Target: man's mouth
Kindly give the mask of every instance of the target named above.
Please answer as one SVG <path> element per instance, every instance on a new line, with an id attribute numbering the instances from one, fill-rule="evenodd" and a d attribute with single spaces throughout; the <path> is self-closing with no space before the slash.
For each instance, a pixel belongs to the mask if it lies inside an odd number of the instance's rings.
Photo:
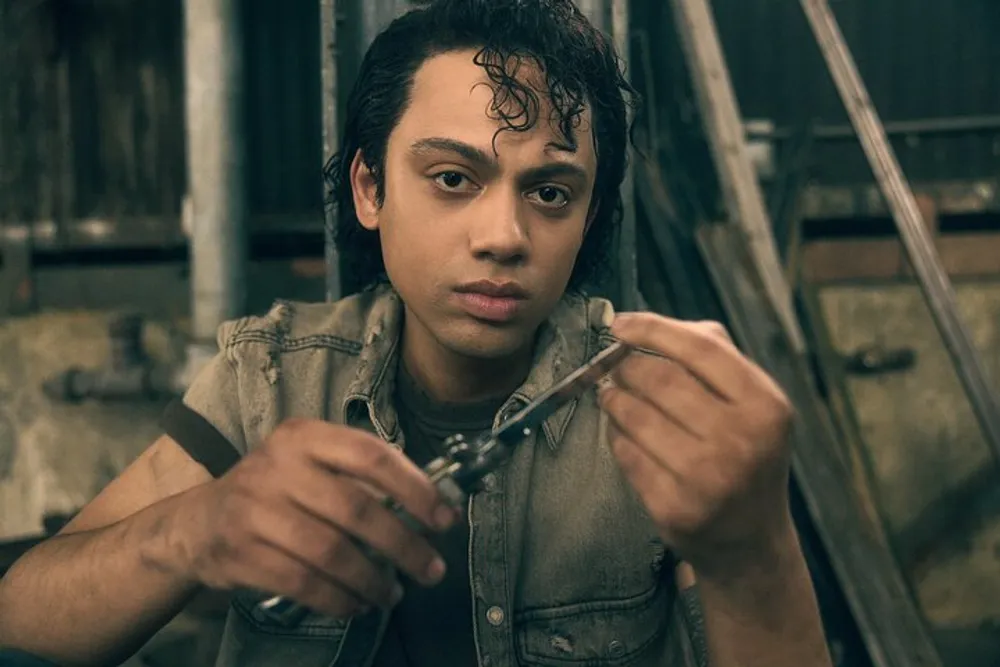
<path id="1" fill-rule="evenodd" d="M 457 299 L 461 307 L 470 315 L 478 319 L 492 322 L 501 323 L 510 321 L 516 317 L 529 295 L 525 289 L 517 283 L 508 281 L 494 281 L 482 280 L 463 285 L 455 289 Z"/>

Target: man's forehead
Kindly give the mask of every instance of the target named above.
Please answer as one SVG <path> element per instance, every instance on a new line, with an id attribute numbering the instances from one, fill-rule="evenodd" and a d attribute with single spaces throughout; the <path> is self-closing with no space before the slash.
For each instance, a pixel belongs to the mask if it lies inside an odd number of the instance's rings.
<path id="1" fill-rule="evenodd" d="M 559 115 L 554 113 L 547 94 L 538 88 L 537 68 L 525 61 L 518 70 L 518 79 L 533 87 L 539 106 L 533 127 L 525 132 L 495 132 L 507 126 L 494 109 L 496 104 L 512 97 L 504 92 L 497 96 L 495 86 L 482 67 L 474 62 L 475 50 L 443 53 L 428 59 L 416 72 L 407 109 L 400 121 L 400 129 L 411 139 L 424 136 L 461 136 L 465 142 L 480 145 L 491 145 L 495 136 L 498 151 L 504 144 L 532 144 L 536 151 L 552 157 L 566 152 L 568 142 L 561 129 Z M 594 157 L 589 111 L 585 109 L 573 123 L 576 158 L 589 163 Z M 523 109 L 516 106 L 503 109 L 505 113 L 514 116 L 515 123 L 523 122 Z"/>

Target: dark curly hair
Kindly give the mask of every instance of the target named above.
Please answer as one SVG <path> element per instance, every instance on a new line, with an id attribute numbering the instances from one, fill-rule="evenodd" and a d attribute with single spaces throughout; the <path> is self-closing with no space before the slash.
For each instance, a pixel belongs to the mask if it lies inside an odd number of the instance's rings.
<path id="1" fill-rule="evenodd" d="M 329 206 L 334 207 L 335 232 L 345 295 L 386 279 L 378 234 L 362 228 L 355 214 L 349 167 L 358 150 L 376 180 L 378 202 L 384 201 L 384 168 L 389 135 L 405 111 L 416 71 L 429 57 L 454 50 L 478 49 L 474 61 L 483 68 L 496 89 L 491 111 L 503 124 L 503 130 L 528 131 L 538 121 L 540 91 L 516 78 L 517 69 L 526 62 L 537 66 L 545 77 L 545 86 L 558 126 L 568 144 L 575 147 L 574 133 L 586 104 L 590 107 L 598 164 L 591 204 L 597 208 L 575 264 L 569 287 L 579 290 L 604 278 L 610 263 L 609 251 L 621 217 L 620 186 L 624 177 L 629 136 L 627 106 L 635 101 L 635 92 L 623 74 L 621 62 L 608 38 L 591 24 L 571 0 L 432 0 L 396 19 L 374 39 L 363 60 L 347 104 L 341 150 L 325 165 Z"/>

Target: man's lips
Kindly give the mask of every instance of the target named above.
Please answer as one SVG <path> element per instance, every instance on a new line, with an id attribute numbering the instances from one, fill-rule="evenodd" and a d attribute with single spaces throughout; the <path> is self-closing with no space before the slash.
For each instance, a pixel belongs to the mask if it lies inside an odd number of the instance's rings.
<path id="1" fill-rule="evenodd" d="M 529 296 L 526 290 L 518 283 L 511 281 L 499 281 L 481 280 L 462 285 L 455 289 L 458 293 L 463 293 L 480 294 L 485 296 L 501 298 L 506 298 L 525 299 Z"/>
<path id="2" fill-rule="evenodd" d="M 514 319 L 528 296 L 527 291 L 517 283 L 509 282 L 485 281 L 478 281 L 463 285 L 455 290 L 458 301 L 462 308 L 470 315 L 478 319 L 500 323 Z"/>

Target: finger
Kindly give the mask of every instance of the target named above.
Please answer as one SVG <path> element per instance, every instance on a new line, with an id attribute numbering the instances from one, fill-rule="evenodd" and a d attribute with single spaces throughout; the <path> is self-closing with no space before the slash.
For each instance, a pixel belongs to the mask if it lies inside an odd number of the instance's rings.
<path id="1" fill-rule="evenodd" d="M 674 475 L 678 474 L 676 465 L 669 454 L 671 450 L 688 447 L 697 447 L 698 443 L 691 434 L 675 422 L 665 416 L 652 405 L 620 388 L 609 388 L 602 391 L 599 397 L 600 406 L 606 413 L 617 434 L 609 432 L 609 442 L 618 434 L 642 447 L 647 453 L 650 462 Z"/>
<path id="2" fill-rule="evenodd" d="M 305 467 L 290 487 L 288 497 L 300 507 L 358 539 L 415 580 L 426 586 L 437 584 L 444 575 L 444 562 L 427 540 L 405 524 L 399 517 L 356 481 L 345 475 L 336 475 L 333 481 L 327 471 L 313 467 Z"/>
<path id="3" fill-rule="evenodd" d="M 677 487 L 677 479 L 671 474 L 665 474 L 665 469 L 643 448 L 622 432 L 611 440 L 612 451 L 624 475 L 640 497 L 653 522 L 659 525 L 665 525 L 669 518 L 666 508 L 676 507 L 680 499 L 680 493 Z"/>
<path id="4" fill-rule="evenodd" d="M 368 605 L 389 609 L 397 604 L 402 595 L 402 588 L 385 568 L 376 567 L 343 531 L 290 504 L 284 507 L 256 506 L 248 520 L 259 539 L 293 556 L 302 563 L 321 572 Z"/>
<path id="5" fill-rule="evenodd" d="M 612 333 L 628 345 L 648 349 L 681 364 L 698 379 L 708 385 L 710 389 L 731 400 L 738 400 L 759 384 L 764 376 L 763 372 L 741 354 L 732 343 L 720 336 L 707 332 L 705 326 L 669 318 L 652 313 L 629 313 L 617 316 L 612 326 Z"/>
<path id="6" fill-rule="evenodd" d="M 733 344 L 733 340 L 729 333 L 728 329 L 720 322 L 707 320 L 690 323 L 695 327 L 703 330 L 707 335 L 716 337 L 725 342 Z"/>
<path id="7" fill-rule="evenodd" d="M 256 541 L 242 546 L 239 557 L 233 560 L 229 567 L 232 579 L 237 586 L 252 589 L 266 591 L 270 594 L 284 596 L 316 612 L 335 618 L 345 618 L 368 611 L 369 605 L 339 582 L 330 578 L 323 572 L 312 567 L 279 548 L 262 541 Z"/>
<path id="8" fill-rule="evenodd" d="M 403 453 L 374 436 L 356 429 L 350 429 L 322 422 L 307 422 L 303 424 L 294 423 L 289 427 L 301 429 L 299 433 L 291 433 L 290 437 L 301 437 L 308 445 L 308 455 L 326 468 L 342 472 L 372 485 L 396 501 L 412 516 L 431 529 L 443 530 L 454 524 L 458 517 L 456 510 L 448 505 L 423 471 L 412 463 Z"/>
<path id="9" fill-rule="evenodd" d="M 686 562 L 682 561 L 677 564 L 675 571 L 675 581 L 679 590 L 684 591 L 693 588 L 697 583 L 697 579 L 696 574 L 692 566 Z"/>
<path id="10" fill-rule="evenodd" d="M 649 355 L 633 355 L 622 362 L 615 372 L 617 386 L 647 401 L 663 414 L 699 439 L 705 439 L 717 428 L 719 419 L 723 418 L 731 404 L 723 398 L 709 390 L 682 366 L 667 359 L 656 358 Z"/>
<path id="11" fill-rule="evenodd" d="M 607 442 L 611 443 L 617 438 L 623 435 L 621 431 L 616 427 L 614 420 L 609 417 L 606 424 L 606 436 Z"/>

